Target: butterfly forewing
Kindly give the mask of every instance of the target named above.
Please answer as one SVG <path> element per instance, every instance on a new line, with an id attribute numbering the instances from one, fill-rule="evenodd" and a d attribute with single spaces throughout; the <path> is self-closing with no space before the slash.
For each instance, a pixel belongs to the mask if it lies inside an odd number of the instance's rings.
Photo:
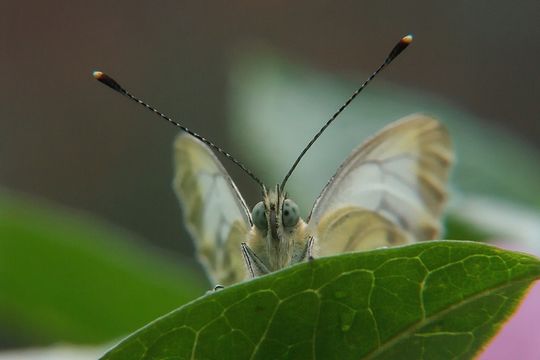
<path id="1" fill-rule="evenodd" d="M 241 244 L 245 239 L 252 222 L 248 208 L 238 191 L 234 183 L 212 151 L 203 143 L 190 135 L 183 133 L 177 137 L 174 145 L 175 157 L 175 174 L 173 186 L 182 207 L 184 220 L 187 228 L 194 240 L 198 255 L 212 281 L 216 284 L 227 285 L 241 281 L 246 278 L 246 271 L 241 252 Z"/>
<path id="2" fill-rule="evenodd" d="M 315 203 L 309 218 L 309 225 L 317 234 L 319 245 L 319 254 L 324 256 L 347 251 L 355 251 L 437 238 L 440 230 L 439 220 L 446 198 L 446 183 L 453 158 L 449 136 L 445 128 L 436 120 L 426 116 L 417 114 L 409 116 L 388 126 L 358 148 L 348 157 L 328 183 Z"/>

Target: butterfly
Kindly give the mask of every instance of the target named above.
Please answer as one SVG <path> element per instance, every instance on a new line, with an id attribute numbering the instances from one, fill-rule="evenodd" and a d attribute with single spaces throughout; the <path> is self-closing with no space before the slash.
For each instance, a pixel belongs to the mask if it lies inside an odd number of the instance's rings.
<path id="1" fill-rule="evenodd" d="M 93 73 L 96 79 L 141 105 L 183 130 L 174 143 L 174 156 L 175 172 L 173 187 L 183 210 L 184 222 L 195 243 L 198 256 L 213 284 L 228 285 L 259 276 L 317 257 L 403 244 L 437 238 L 440 232 L 440 219 L 447 196 L 447 180 L 454 157 L 448 132 L 439 121 L 422 114 L 411 115 L 389 125 L 352 152 L 328 182 L 315 202 L 307 219 L 303 221 L 298 207 L 285 191 L 286 182 L 306 152 L 324 131 L 379 72 L 402 52 L 412 42 L 412 35 L 407 35 L 396 44 L 380 67 L 365 81 L 325 124 L 303 150 L 281 183 L 269 189 L 250 171 L 231 155 L 207 139 L 174 121 L 127 91 L 108 75 L 98 71 Z M 222 154 L 239 166 L 261 186 L 262 199 L 250 210 L 238 189 L 213 150 Z"/>
<path id="2" fill-rule="evenodd" d="M 329 181 L 316 200 L 306 221 L 300 218 L 298 207 L 278 185 L 272 189 L 263 189 L 262 200 L 250 210 L 223 166 L 207 145 L 186 133 L 180 134 L 174 144 L 175 175 L 173 186 L 184 211 L 184 222 L 195 240 L 198 256 L 214 284 L 230 285 L 251 277 L 263 275 L 311 258 L 397 245 L 437 238 L 440 231 L 440 218 L 447 195 L 446 185 L 453 156 L 448 131 L 438 120 L 417 113 L 392 123 L 352 152 Z"/>

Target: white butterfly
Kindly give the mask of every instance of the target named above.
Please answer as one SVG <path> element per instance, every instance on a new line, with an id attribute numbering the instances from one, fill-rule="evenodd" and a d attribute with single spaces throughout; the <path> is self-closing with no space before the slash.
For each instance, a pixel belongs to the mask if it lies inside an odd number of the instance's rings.
<path id="1" fill-rule="evenodd" d="M 438 236 L 440 228 L 440 217 L 446 198 L 446 184 L 453 156 L 448 133 L 438 120 L 422 115 L 411 115 L 388 126 L 351 153 L 325 187 L 317 199 L 306 222 L 300 218 L 298 206 L 277 185 L 275 189 L 263 189 L 263 199 L 250 211 L 234 183 L 210 148 L 205 144 L 187 133 L 181 133 L 174 144 L 176 170 L 173 186 L 183 208 L 185 224 L 195 241 L 198 255 L 212 281 L 218 284 L 227 285 L 274 271 L 305 260 L 313 256 L 324 256 L 432 239 Z"/>
<path id="2" fill-rule="evenodd" d="M 184 131 L 175 142 L 175 169 L 174 189 L 183 208 L 184 221 L 195 242 L 198 255 L 214 284 L 227 285 L 271 272 L 316 256 L 323 256 L 432 239 L 438 237 L 440 226 L 439 220 L 446 198 L 446 185 L 453 155 L 447 130 L 437 121 L 424 115 L 412 115 L 388 126 L 354 151 L 342 164 L 317 198 L 306 223 L 299 215 L 299 209 L 283 190 L 287 180 L 305 153 L 322 133 L 380 71 L 401 53 L 412 42 L 412 35 L 407 35 L 396 44 L 381 66 L 353 94 L 314 137 L 296 160 L 280 185 L 268 190 L 258 178 L 233 157 L 208 140 L 171 119 L 129 93 L 113 79 L 98 70 L 92 75 L 102 83 L 145 107 Z M 239 166 L 261 185 L 263 198 L 250 212 L 232 180 L 210 148 L 222 153 Z"/>

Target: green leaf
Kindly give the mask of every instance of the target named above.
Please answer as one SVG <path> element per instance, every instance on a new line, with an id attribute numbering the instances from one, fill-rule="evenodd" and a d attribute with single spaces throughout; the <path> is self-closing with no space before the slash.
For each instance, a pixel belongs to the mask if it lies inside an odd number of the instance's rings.
<path id="1" fill-rule="evenodd" d="M 498 249 L 484 244 L 459 241 L 435 241 L 391 248 L 318 259 L 210 294 L 188 304 L 148 325 L 123 341 L 102 358 L 107 360 L 126 359 L 346 359 L 463 358 L 472 357 L 499 328 L 516 307 L 532 281 L 540 276 L 540 261 L 532 256 Z"/>
<path id="2" fill-rule="evenodd" d="M 0 334 L 7 335 L 3 341 L 12 345 L 35 345 L 55 342 L 86 343 L 101 343 L 114 340 L 131 332 L 160 315 L 173 309 L 199 296 L 206 290 L 206 281 L 199 277 L 189 265 L 182 264 L 182 259 L 171 259 L 146 247 L 131 234 L 81 214 L 75 215 L 70 211 L 49 205 L 36 206 L 37 199 L 11 195 L 1 191 L 0 196 Z"/>

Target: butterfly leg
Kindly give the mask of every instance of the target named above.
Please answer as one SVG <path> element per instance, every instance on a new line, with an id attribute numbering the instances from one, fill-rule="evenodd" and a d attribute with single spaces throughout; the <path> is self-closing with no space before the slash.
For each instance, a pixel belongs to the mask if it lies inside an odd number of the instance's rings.
<path id="1" fill-rule="evenodd" d="M 314 255 L 313 257 L 314 251 L 314 242 L 315 244 L 314 237 L 312 236 L 310 236 L 307 246 L 307 260 L 310 261 L 314 260 Z"/>
<path id="2" fill-rule="evenodd" d="M 241 246 L 243 257 L 247 268 L 250 274 L 251 278 L 254 278 L 266 274 L 270 273 L 270 272 L 264 263 L 260 259 L 246 243 L 242 243 Z"/>
<path id="3" fill-rule="evenodd" d="M 225 286 L 218 284 L 214 286 L 213 289 L 206 291 L 206 295 L 209 295 L 217 292 L 224 289 L 225 287 Z"/>
<path id="4" fill-rule="evenodd" d="M 313 236 L 309 236 L 304 246 L 300 247 L 296 255 L 294 255 L 290 263 L 290 265 L 306 261 L 310 261 L 314 260 L 315 244 L 315 239 Z"/>

